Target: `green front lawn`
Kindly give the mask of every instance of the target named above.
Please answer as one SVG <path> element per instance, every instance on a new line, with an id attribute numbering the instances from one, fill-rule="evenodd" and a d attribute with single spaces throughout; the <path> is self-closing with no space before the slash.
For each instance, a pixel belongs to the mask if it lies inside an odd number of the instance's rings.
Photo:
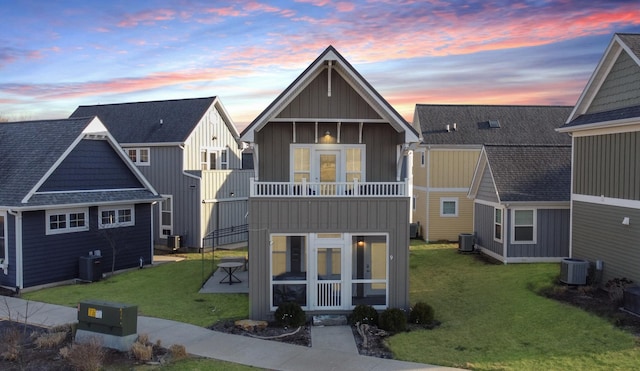
<path id="1" fill-rule="evenodd" d="M 522 264 L 500 265 L 486 264 L 472 255 L 459 254 L 455 245 L 429 245 L 414 241 L 411 247 L 410 270 L 410 297 L 412 302 L 425 301 L 433 306 L 441 326 L 434 330 L 415 331 L 394 336 L 389 339 L 389 345 L 398 359 L 449 366 L 488 370 L 502 369 L 521 370 L 587 370 L 636 369 L 640 363 L 640 350 L 634 336 L 613 327 L 611 323 L 579 309 L 537 295 L 536 291 L 541 287 L 551 285 L 559 273 L 559 264 Z"/>
<path id="2" fill-rule="evenodd" d="M 427 244 L 412 240 L 410 263 L 410 295 L 412 303 L 423 300 L 434 307 L 436 318 L 443 324 L 435 330 L 414 331 L 393 336 L 387 341 L 397 359 L 441 365 L 486 370 L 490 369 L 521 370 L 584 370 L 636 369 L 640 362 L 640 351 L 636 337 L 616 328 L 609 322 L 579 309 L 536 295 L 537 290 L 552 284 L 559 273 L 559 264 L 522 264 L 500 265 L 486 264 L 472 255 L 459 254 L 453 244 Z M 97 299 L 137 304 L 140 314 L 186 322 L 201 326 L 208 326 L 221 319 L 248 317 L 248 299 L 246 294 L 199 294 L 203 273 L 207 276 L 213 267 L 210 254 L 202 264 L 200 254 L 186 254 L 187 260 L 124 273 L 96 283 L 51 288 L 23 294 L 24 299 L 74 306 L 83 299 Z M 246 255 L 246 251 L 216 252 L 216 259 L 225 254 Z"/>

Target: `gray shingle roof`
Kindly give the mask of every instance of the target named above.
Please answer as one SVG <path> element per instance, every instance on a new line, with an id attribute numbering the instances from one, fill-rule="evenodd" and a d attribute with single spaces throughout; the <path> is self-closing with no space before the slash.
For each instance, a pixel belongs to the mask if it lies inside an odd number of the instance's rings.
<path id="1" fill-rule="evenodd" d="M 418 122 L 422 131 L 424 144 L 461 145 L 506 144 L 571 144 L 571 137 L 565 133 L 559 133 L 554 130 L 563 125 L 572 110 L 572 106 L 526 106 L 504 105 L 437 105 L 417 104 L 414 121 Z M 489 120 L 498 120 L 501 128 L 489 128 Z M 446 124 L 450 125 L 450 132 L 446 131 Z M 452 130 L 455 122 L 457 129 Z"/>
<path id="2" fill-rule="evenodd" d="M 86 118 L 6 123 L 0 123 L 0 205 L 11 206 L 19 206 L 20 202 L 79 136 L 93 118 Z"/>
<path id="3" fill-rule="evenodd" d="M 109 131 L 119 143 L 175 143 L 184 142 L 214 102 L 216 97 L 156 101 L 123 103 L 85 106 L 80 106 L 72 113 L 70 117 L 98 116 Z"/>
<path id="4" fill-rule="evenodd" d="M 491 168 L 495 183 L 501 202 L 525 202 L 570 201 L 571 173 L 571 146 L 553 146 L 487 145 L 485 149 L 488 161 Z"/>
<path id="5" fill-rule="evenodd" d="M 31 196 L 26 204 L 21 202 L 29 193 L 47 174 L 61 157 L 75 142 L 95 117 L 84 117 L 80 118 L 4 123 L 0 123 L 0 206 L 16 208 L 24 207 L 35 208 L 54 205 L 95 204 L 119 202 L 149 201 L 162 199 L 149 190 L 136 189 L 115 191 L 81 192 L 38 194 Z"/>
<path id="6" fill-rule="evenodd" d="M 640 34 L 622 33 L 617 33 L 616 35 L 631 49 L 636 56 L 640 58 Z"/>
<path id="7" fill-rule="evenodd" d="M 631 107 L 625 107 L 613 110 L 594 113 L 581 115 L 564 126 L 565 127 L 572 127 L 582 125 L 592 124 L 626 119 L 640 117 L 640 106 L 633 106 Z"/>

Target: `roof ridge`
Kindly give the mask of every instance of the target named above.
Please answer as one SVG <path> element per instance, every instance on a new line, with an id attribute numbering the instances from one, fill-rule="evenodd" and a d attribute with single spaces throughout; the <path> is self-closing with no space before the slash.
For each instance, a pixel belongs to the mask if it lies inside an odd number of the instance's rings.
<path id="1" fill-rule="evenodd" d="M 186 98 L 166 99 L 146 101 L 126 102 L 113 103 L 97 104 L 81 105 L 77 107 L 92 107 L 104 106 L 127 105 L 140 104 L 151 103 L 174 102 L 183 101 L 206 100 L 210 99 L 213 100 L 217 98 L 217 96 L 209 96 L 205 97 L 191 98 Z"/>

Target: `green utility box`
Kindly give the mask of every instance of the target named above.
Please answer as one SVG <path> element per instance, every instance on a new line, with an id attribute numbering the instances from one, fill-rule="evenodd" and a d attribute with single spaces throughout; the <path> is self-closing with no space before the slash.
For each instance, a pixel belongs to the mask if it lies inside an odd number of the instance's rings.
<path id="1" fill-rule="evenodd" d="M 117 336 L 124 336 L 137 334 L 137 306 L 133 305 L 94 300 L 81 301 L 78 305 L 78 330 L 82 330 Z"/>

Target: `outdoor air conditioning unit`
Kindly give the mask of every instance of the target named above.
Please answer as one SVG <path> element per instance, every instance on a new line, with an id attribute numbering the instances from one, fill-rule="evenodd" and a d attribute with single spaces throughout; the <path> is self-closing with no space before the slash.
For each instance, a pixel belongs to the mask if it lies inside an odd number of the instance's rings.
<path id="1" fill-rule="evenodd" d="M 561 263 L 561 268 L 560 281 L 567 284 L 572 285 L 585 285 L 589 267 L 589 262 L 584 260 L 568 258 L 564 258 Z"/>
<path id="2" fill-rule="evenodd" d="M 474 236 L 473 234 L 465 233 L 461 233 L 463 234 L 459 234 L 459 246 L 458 251 L 461 252 L 473 252 L 474 250 Z"/>

